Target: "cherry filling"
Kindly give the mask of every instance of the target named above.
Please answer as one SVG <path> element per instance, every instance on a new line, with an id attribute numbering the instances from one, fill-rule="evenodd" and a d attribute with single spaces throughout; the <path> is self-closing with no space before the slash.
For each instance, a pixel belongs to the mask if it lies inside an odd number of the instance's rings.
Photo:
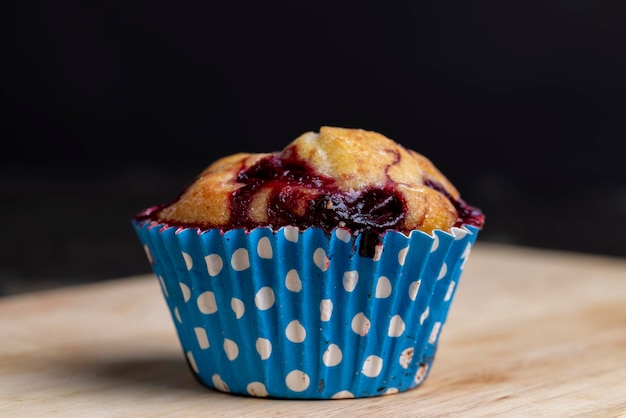
<path id="1" fill-rule="evenodd" d="M 292 184 L 297 184 L 312 187 L 322 187 L 332 180 L 324 178 L 317 175 L 303 162 L 293 159 L 285 159 L 272 155 L 262 159 L 252 166 L 245 170 L 240 171 L 236 179 L 240 183 L 248 184 L 258 182 L 274 180 L 280 180 L 285 183 Z"/>
<path id="2" fill-rule="evenodd" d="M 340 224 L 355 232 L 364 232 L 359 250 L 360 255 L 372 257 L 383 231 L 389 229 L 402 231 L 406 212 L 406 203 L 402 195 L 394 188 L 392 183 L 382 188 L 372 188 L 357 192 L 347 192 L 340 189 L 334 179 L 319 174 L 294 154 L 282 154 L 282 157 L 273 155 L 263 158 L 252 166 L 239 172 L 236 179 L 242 186 L 232 193 L 229 222 L 222 229 L 244 228 L 251 229 L 260 226 L 268 226 L 274 229 L 289 225 L 297 225 L 302 229 L 310 227 L 321 227 L 328 232 Z M 437 191 L 448 198 L 458 213 L 455 226 L 466 224 L 473 225 L 479 228 L 483 226 L 485 218 L 481 210 L 451 196 L 442 185 L 432 179 L 425 179 L 424 185 Z M 156 208 L 152 208 L 143 214 L 138 215 L 137 219 L 147 219 L 157 214 L 166 205 Z M 260 214 L 250 209 L 256 206 L 260 208 Z"/>
<path id="3" fill-rule="evenodd" d="M 267 221 L 260 224 L 277 228 L 287 225 L 297 225 L 303 228 L 317 226 L 329 231 L 341 223 L 355 232 L 370 228 L 381 233 L 385 229 L 400 229 L 405 215 L 405 206 L 401 195 L 390 187 L 382 189 L 369 189 L 362 192 L 345 192 L 340 190 L 333 179 L 316 174 L 305 162 L 292 158 L 279 158 L 275 156 L 270 156 L 261 160 L 251 167 L 240 172 L 237 177 L 237 181 L 245 185 L 233 193 L 232 200 L 231 227 L 253 228 L 259 225 L 259 221 L 251 218 L 249 208 L 258 194 L 267 192 Z"/>

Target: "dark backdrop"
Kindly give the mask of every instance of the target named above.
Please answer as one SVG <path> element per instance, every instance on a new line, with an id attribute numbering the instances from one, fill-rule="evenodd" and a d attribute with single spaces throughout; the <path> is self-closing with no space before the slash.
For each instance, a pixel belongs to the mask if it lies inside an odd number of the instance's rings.
<path id="1" fill-rule="evenodd" d="M 488 219 L 481 240 L 625 257 L 626 182 L 623 145 L 626 134 L 626 3 L 606 0 L 335 2 L 200 2 L 196 3 L 101 1 L 24 1 L 2 12 L 2 75 L 0 83 L 1 187 L 0 294 L 150 272 L 129 220 L 141 208 L 170 199 L 213 159 L 238 151 L 276 151 L 303 132 L 328 125 L 374 129 L 429 157 L 455 184 L 467 201 L 484 209 Z"/>

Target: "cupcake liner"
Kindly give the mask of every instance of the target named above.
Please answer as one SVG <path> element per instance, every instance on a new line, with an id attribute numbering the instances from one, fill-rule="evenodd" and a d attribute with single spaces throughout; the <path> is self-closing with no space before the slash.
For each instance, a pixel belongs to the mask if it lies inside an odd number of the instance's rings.
<path id="1" fill-rule="evenodd" d="M 133 224 L 146 252 L 172 315 L 182 348 L 192 371 L 203 384 L 216 390 L 257 397 L 320 399 L 366 397 L 405 391 L 422 383 L 427 376 L 436 351 L 437 342 L 465 262 L 478 232 L 476 227 L 465 225 L 448 233 L 435 230 L 432 236 L 416 230 L 408 236 L 398 232 L 386 232 L 379 244 L 372 246 L 367 234 L 352 235 L 348 230 L 339 227 L 328 233 L 318 228 L 309 228 L 301 231 L 294 227 L 283 227 L 276 231 L 266 228 L 200 231 L 196 228 L 177 228 L 149 221 L 134 220 Z M 370 254 L 360 255 L 368 247 Z"/>

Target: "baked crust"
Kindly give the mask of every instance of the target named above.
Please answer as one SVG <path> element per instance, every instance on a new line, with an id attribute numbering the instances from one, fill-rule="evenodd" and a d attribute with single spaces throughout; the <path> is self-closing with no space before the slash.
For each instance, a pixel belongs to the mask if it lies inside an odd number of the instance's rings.
<path id="1" fill-rule="evenodd" d="M 319 133 L 311 132 L 304 133 L 278 152 L 259 154 L 239 153 L 219 159 L 206 168 L 178 198 L 157 213 L 158 220 L 170 224 L 208 228 L 222 228 L 268 226 L 277 228 L 289 224 L 301 227 L 318 226 L 329 228 L 342 224 L 354 229 L 393 229 L 406 232 L 416 229 L 429 233 L 436 229 L 447 230 L 464 222 L 460 209 L 464 205 L 480 216 L 478 222 L 482 226 L 482 213 L 477 209 L 465 205 L 456 189 L 428 158 L 397 143 L 381 134 L 367 130 L 322 126 Z"/>

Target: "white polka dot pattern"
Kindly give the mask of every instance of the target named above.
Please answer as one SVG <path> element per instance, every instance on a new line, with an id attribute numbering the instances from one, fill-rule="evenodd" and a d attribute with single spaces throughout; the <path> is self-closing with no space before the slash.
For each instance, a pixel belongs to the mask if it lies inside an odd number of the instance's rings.
<path id="1" fill-rule="evenodd" d="M 425 378 L 427 374 L 429 369 L 429 365 L 427 364 L 421 364 L 417 370 L 415 375 L 414 378 L 414 384 L 420 384 Z"/>
<path id="2" fill-rule="evenodd" d="M 462 267 L 469 255 L 476 230 L 460 228 L 450 235 L 437 230 L 432 236 L 415 232 L 408 237 L 390 232 L 374 248 L 373 257 L 358 255 L 359 239 L 344 228 L 337 228 L 328 236 L 321 230 L 286 227 L 274 233 L 268 229 L 202 232 L 145 227 L 138 229 L 147 256 L 151 261 L 179 333 L 190 368 L 208 385 L 218 390 L 260 397 L 310 398 L 339 399 L 397 393 L 420 384 L 427 375 Z"/>
<path id="3" fill-rule="evenodd" d="M 247 249 L 243 248 L 238 248 L 233 254 L 231 258 L 231 265 L 233 269 L 238 272 L 248 269 L 250 267 L 250 263 Z"/>
<path id="4" fill-rule="evenodd" d="M 452 281 L 451 281 L 448 287 L 446 294 L 444 298 L 444 302 L 446 302 L 450 301 L 451 298 L 456 284 L 456 282 Z"/>
<path id="5" fill-rule="evenodd" d="M 242 300 L 241 300 L 237 298 L 232 298 L 231 301 L 231 308 L 235 314 L 236 318 L 239 319 L 244 315 L 245 311 L 245 306 Z"/>
<path id="6" fill-rule="evenodd" d="M 248 384 L 246 389 L 248 393 L 252 396 L 257 397 L 267 397 L 268 395 L 267 389 L 266 389 L 265 385 L 261 382 L 250 382 L 252 383 Z"/>
<path id="7" fill-rule="evenodd" d="M 304 372 L 300 370 L 293 370 L 287 374 L 286 379 L 286 384 L 289 389 L 295 392 L 301 392 L 305 390 L 309 387 L 310 383 L 310 379 L 308 375 Z"/>
<path id="8" fill-rule="evenodd" d="M 337 394 L 332 395 L 331 399 L 344 399 L 355 398 L 354 394 L 349 391 L 345 390 L 341 391 L 336 393 Z"/>
<path id="9" fill-rule="evenodd" d="M 412 282 L 409 287 L 409 296 L 412 301 L 415 301 L 418 292 L 421 284 L 421 280 L 417 280 L 417 281 Z"/>
<path id="10" fill-rule="evenodd" d="M 273 256 L 273 252 L 269 238 L 265 237 L 264 237 L 259 240 L 259 241 L 257 245 L 257 250 L 259 257 L 260 257 L 264 259 L 271 259 Z"/>
<path id="11" fill-rule="evenodd" d="M 361 336 L 364 336 L 368 334 L 371 326 L 371 321 L 362 313 L 364 312 L 360 312 L 354 316 L 351 323 L 351 327 L 353 332 Z"/>
<path id="12" fill-rule="evenodd" d="M 285 283 L 286 288 L 293 292 L 299 292 L 302 288 L 302 283 L 300 279 L 299 275 L 296 269 L 290 269 L 286 276 Z"/>
<path id="13" fill-rule="evenodd" d="M 201 349 L 208 349 L 210 346 L 209 339 L 208 341 L 208 336 L 205 329 L 201 327 L 195 327 L 194 330 L 198 344 Z"/>
<path id="14" fill-rule="evenodd" d="M 407 248 L 404 248 L 398 252 L 398 263 L 401 267 L 402 266 L 405 264 L 407 254 L 408 254 L 409 247 L 405 247 Z"/>
<path id="15" fill-rule="evenodd" d="M 270 340 L 263 338 L 258 338 L 255 345 L 256 349 L 262 360 L 267 360 L 270 356 L 272 352 L 272 345 Z"/>
<path id="16" fill-rule="evenodd" d="M 427 306 L 426 308 L 421 315 L 419 321 L 420 325 L 423 325 L 425 321 L 428 317 L 430 312 L 430 307 Z"/>
<path id="17" fill-rule="evenodd" d="M 191 270 L 193 267 L 193 261 L 191 257 L 188 253 L 184 252 L 182 252 L 182 254 L 187 270 Z"/>
<path id="18" fill-rule="evenodd" d="M 223 392 L 230 392 L 230 390 L 228 386 L 221 378 L 219 374 L 214 374 L 211 379 L 214 387 Z"/>
<path id="19" fill-rule="evenodd" d="M 377 377 L 380 373 L 382 369 L 383 363 L 383 359 L 380 357 L 375 355 L 371 355 L 366 358 L 361 371 L 365 376 L 370 377 Z"/>
<path id="20" fill-rule="evenodd" d="M 462 255 L 461 254 L 462 263 L 460 267 L 461 270 L 463 270 L 469 256 L 471 249 L 471 243 L 468 243 Z"/>
<path id="21" fill-rule="evenodd" d="M 433 327 L 429 337 L 428 340 L 428 341 L 430 344 L 434 344 L 436 341 L 441 327 L 441 323 L 440 322 L 436 322 Z"/>
<path id="22" fill-rule="evenodd" d="M 236 359 L 238 357 L 239 353 L 239 349 L 237 344 L 233 341 L 229 339 L 224 339 L 224 343 L 223 347 L 226 354 L 229 360 L 232 361 Z"/>
<path id="23" fill-rule="evenodd" d="M 288 340 L 295 343 L 300 343 L 304 341 L 306 337 L 306 330 L 298 320 L 292 320 L 288 325 L 285 331 Z"/>
<path id="24" fill-rule="evenodd" d="M 267 310 L 273 307 L 275 300 L 274 292 L 271 287 L 264 287 L 259 290 L 255 296 L 254 300 L 256 305 L 258 309 L 262 311 Z"/>
<path id="25" fill-rule="evenodd" d="M 181 292 L 183 296 L 184 302 L 188 302 L 190 300 L 191 296 L 191 292 L 188 286 L 185 284 L 181 282 L 179 285 Z"/>
<path id="26" fill-rule="evenodd" d="M 211 291 L 206 291 L 199 295 L 197 302 L 198 308 L 201 313 L 206 314 L 212 314 L 218 311 L 217 304 L 214 293 Z"/>
<path id="27" fill-rule="evenodd" d="M 332 317 L 333 305 L 332 300 L 328 299 L 325 299 L 320 302 L 321 321 L 327 322 L 330 321 L 331 317 Z"/>
<path id="28" fill-rule="evenodd" d="M 373 259 L 375 262 L 380 260 L 382 255 L 383 250 L 383 246 L 379 244 L 380 245 L 376 245 L 375 248 Z"/>
<path id="29" fill-rule="evenodd" d="M 320 270 L 324 271 L 328 270 L 330 262 L 329 258 L 326 256 L 326 252 L 323 248 L 319 248 L 317 249 L 316 249 L 313 255 L 313 260 L 315 264 Z"/>
<path id="30" fill-rule="evenodd" d="M 440 270 L 439 274 L 437 278 L 439 280 L 445 277 L 447 272 L 447 265 L 444 263 L 443 263 Z"/>
<path id="31" fill-rule="evenodd" d="M 350 242 L 352 235 L 350 231 L 346 229 L 342 228 L 337 228 L 335 233 L 336 233 L 337 238 L 346 243 Z"/>
<path id="32" fill-rule="evenodd" d="M 376 287 L 375 297 L 378 298 L 386 298 L 390 296 L 392 292 L 392 288 L 391 283 L 387 277 L 383 276 L 381 276 L 378 280 Z"/>
<path id="33" fill-rule="evenodd" d="M 352 271 L 348 271 L 343 274 L 343 285 L 344 289 L 348 292 L 353 292 L 356 287 L 358 280 L 358 272 L 354 270 Z"/>
<path id="34" fill-rule="evenodd" d="M 340 347 L 335 344 L 330 344 L 326 350 L 323 355 L 322 360 L 325 365 L 329 367 L 333 367 L 337 365 L 342 361 L 343 355 Z"/>
<path id="35" fill-rule="evenodd" d="M 405 323 L 400 315 L 396 315 L 391 318 L 389 326 L 387 335 L 390 337 L 397 337 L 401 336 L 404 332 L 405 328 Z"/>
<path id="36" fill-rule="evenodd" d="M 208 274 L 213 277 L 218 275 L 222 271 L 223 265 L 223 261 L 221 257 L 217 254 L 211 254 L 205 257 L 205 261 L 207 268 Z"/>
<path id="37" fill-rule="evenodd" d="M 430 252 L 434 252 L 438 249 L 439 245 L 439 238 L 437 234 L 434 234 L 433 241 L 430 251 Z"/>
<path id="38" fill-rule="evenodd" d="M 411 363 L 413 356 L 414 352 L 414 348 L 408 348 L 404 350 L 403 350 L 400 356 L 399 361 L 399 363 L 403 369 L 408 369 Z"/>
<path id="39" fill-rule="evenodd" d="M 283 228 L 285 240 L 292 242 L 293 243 L 297 243 L 299 238 L 299 231 L 297 227 L 289 226 L 287 226 Z"/>

